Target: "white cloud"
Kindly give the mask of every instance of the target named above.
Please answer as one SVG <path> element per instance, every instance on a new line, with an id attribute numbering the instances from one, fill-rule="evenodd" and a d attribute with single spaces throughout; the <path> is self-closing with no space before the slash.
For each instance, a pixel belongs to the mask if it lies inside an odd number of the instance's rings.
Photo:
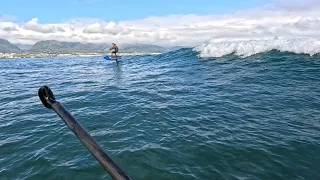
<path id="1" fill-rule="evenodd" d="M 42 25 L 38 23 L 38 18 L 34 18 L 22 26 L 26 30 L 28 30 L 42 33 L 46 33 L 65 32 L 65 31 L 61 26 L 60 28 L 59 24 L 57 25 L 53 25 L 49 24 L 45 25 Z"/>
<path id="2" fill-rule="evenodd" d="M 11 22 L 1 22 L 0 20 L 0 29 L 2 29 L 4 31 L 19 31 L 18 28 L 18 26 Z"/>
<path id="3" fill-rule="evenodd" d="M 320 1 L 318 0 L 275 0 L 274 6 L 275 5 L 277 7 L 288 10 L 303 11 L 312 9 L 316 9 L 320 7 Z"/>
<path id="4" fill-rule="evenodd" d="M 42 24 L 35 18 L 24 24 L 18 24 L 6 21 L 0 19 L 0 38 L 8 39 L 12 43 L 35 43 L 36 41 L 52 39 L 62 41 L 75 41 L 93 43 L 103 43 L 116 42 L 117 44 L 126 43 L 152 43 L 162 45 L 187 45 L 194 46 L 213 38 L 228 39 L 256 39 L 271 38 L 275 36 L 284 37 L 320 37 L 320 10 L 320 1 L 310 0 L 304 1 L 303 5 L 304 9 L 296 9 L 294 2 L 300 2 L 293 0 L 272 0 L 273 4 L 269 6 L 257 8 L 226 15 L 213 15 L 203 16 L 191 14 L 189 15 L 173 15 L 162 17 L 149 17 L 144 19 L 132 21 L 108 22 L 96 19 L 77 19 L 66 22 L 54 24 Z"/>
<path id="5" fill-rule="evenodd" d="M 105 22 L 99 23 L 89 24 L 88 27 L 84 28 L 82 32 L 86 34 L 97 34 L 95 33 L 102 34 L 107 34 L 116 35 L 121 33 L 125 31 L 125 30 L 117 26 L 115 22 L 112 21 L 106 24 Z"/>

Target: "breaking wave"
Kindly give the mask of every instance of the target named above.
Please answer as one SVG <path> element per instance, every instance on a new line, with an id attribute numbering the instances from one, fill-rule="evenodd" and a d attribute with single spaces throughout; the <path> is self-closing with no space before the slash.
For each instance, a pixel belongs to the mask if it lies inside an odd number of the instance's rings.
<path id="1" fill-rule="evenodd" d="M 221 57 L 226 55 L 233 54 L 237 55 L 243 58 L 257 54 L 262 53 L 268 52 L 273 50 L 277 50 L 281 52 L 291 52 L 299 54 L 308 54 L 312 56 L 316 54 L 320 53 L 320 39 L 314 38 L 304 38 L 286 39 L 282 39 L 274 38 L 276 39 L 262 40 L 229 40 L 213 39 L 209 41 L 199 45 L 193 48 L 193 51 L 197 51 L 199 54 L 198 56 L 202 58 L 217 57 Z"/>

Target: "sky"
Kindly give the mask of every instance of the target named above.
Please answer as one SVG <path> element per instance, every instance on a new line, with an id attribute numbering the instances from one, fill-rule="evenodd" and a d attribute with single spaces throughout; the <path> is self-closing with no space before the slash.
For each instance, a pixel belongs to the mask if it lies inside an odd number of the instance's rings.
<path id="1" fill-rule="evenodd" d="M 13 43 L 32 44 L 42 40 L 53 40 L 74 42 L 93 43 L 115 42 L 120 43 L 151 43 L 165 46 L 182 45 L 195 45 L 214 38 L 236 39 L 241 38 L 268 38 L 276 36 L 295 37 L 319 37 L 320 19 L 320 0 L 314 0 L 200 0 L 195 1 L 187 0 L 182 1 L 174 0 L 149 1 L 143 0 L 119 0 L 115 1 L 107 0 L 57 0 L 53 1 L 33 0 L 1 0 L 0 13 L 0 38 L 8 40 Z"/>
<path id="2" fill-rule="evenodd" d="M 51 0 L 47 1 L 39 0 L 1 0 L 0 12 L 17 18 L 17 22 L 26 22 L 35 17 L 39 18 L 41 23 L 55 23 L 71 19 L 82 18 L 96 18 L 108 21 L 119 21 L 140 19 L 151 16 L 163 16 L 173 14 L 191 14 L 206 15 L 216 13 L 221 13 L 230 12 L 241 9 L 248 8 L 263 4 L 260 0 L 243 0 L 240 4 L 238 0 L 196 0 L 198 1 L 190 0 L 185 0 L 181 1 L 175 0 L 167 0 L 155 1 L 153 2 L 149 0 L 94 0 Z"/>

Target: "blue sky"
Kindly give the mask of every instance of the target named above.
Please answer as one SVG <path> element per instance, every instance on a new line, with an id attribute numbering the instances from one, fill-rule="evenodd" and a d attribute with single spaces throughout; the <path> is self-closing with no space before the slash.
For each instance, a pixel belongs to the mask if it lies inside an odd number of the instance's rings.
<path id="1" fill-rule="evenodd" d="M 320 20 L 320 0 L 314 0 L 199 0 L 195 1 L 187 0 L 159 0 L 155 1 L 147 0 L 46 0 L 0 0 L 0 38 L 6 39 L 13 43 L 32 44 L 42 40 L 52 40 L 89 43 L 117 42 L 118 44 L 125 43 L 150 43 L 163 46 L 182 45 L 194 46 L 212 39 L 255 39 L 280 37 L 320 37 Z M 223 14 L 228 16 L 211 17 L 202 15 L 216 15 Z M 128 20 L 131 22 L 119 22 Z M 269 6 L 263 8 L 264 4 Z M 149 17 L 146 21 L 142 19 Z"/>
<path id="2" fill-rule="evenodd" d="M 116 21 L 140 19 L 151 16 L 163 16 L 173 14 L 196 14 L 200 15 L 215 14 L 228 13 L 243 9 L 252 8 L 263 4 L 264 0 L 185 0 L 154 0 L 156 1 L 147 0 L 70 0 L 1 0 L 0 15 L 7 15 L 15 17 L 15 22 L 20 22 L 22 23 L 30 20 L 33 18 L 39 18 L 39 23 L 58 23 L 72 19 L 83 18 L 96 18 L 108 21 Z"/>

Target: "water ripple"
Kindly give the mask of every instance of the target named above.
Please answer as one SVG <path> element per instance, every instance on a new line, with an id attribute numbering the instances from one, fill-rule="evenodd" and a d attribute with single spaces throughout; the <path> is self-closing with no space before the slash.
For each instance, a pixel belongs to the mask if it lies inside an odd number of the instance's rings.
<path id="1" fill-rule="evenodd" d="M 100 144 L 107 153 L 134 179 L 320 179 L 317 167 L 320 167 L 320 145 L 319 141 L 320 133 L 320 64 L 317 58 L 276 52 L 271 52 L 240 60 L 232 56 L 213 59 L 198 59 L 190 49 L 183 49 L 174 53 L 149 56 L 126 57 L 120 62 L 106 61 L 99 57 L 73 58 L 54 58 L 1 60 L 0 75 L 0 98 L 0 179 L 111 179 L 77 138 L 54 112 L 43 107 L 37 95 L 38 88 L 46 84 L 52 89 L 56 97 L 75 117 Z"/>

